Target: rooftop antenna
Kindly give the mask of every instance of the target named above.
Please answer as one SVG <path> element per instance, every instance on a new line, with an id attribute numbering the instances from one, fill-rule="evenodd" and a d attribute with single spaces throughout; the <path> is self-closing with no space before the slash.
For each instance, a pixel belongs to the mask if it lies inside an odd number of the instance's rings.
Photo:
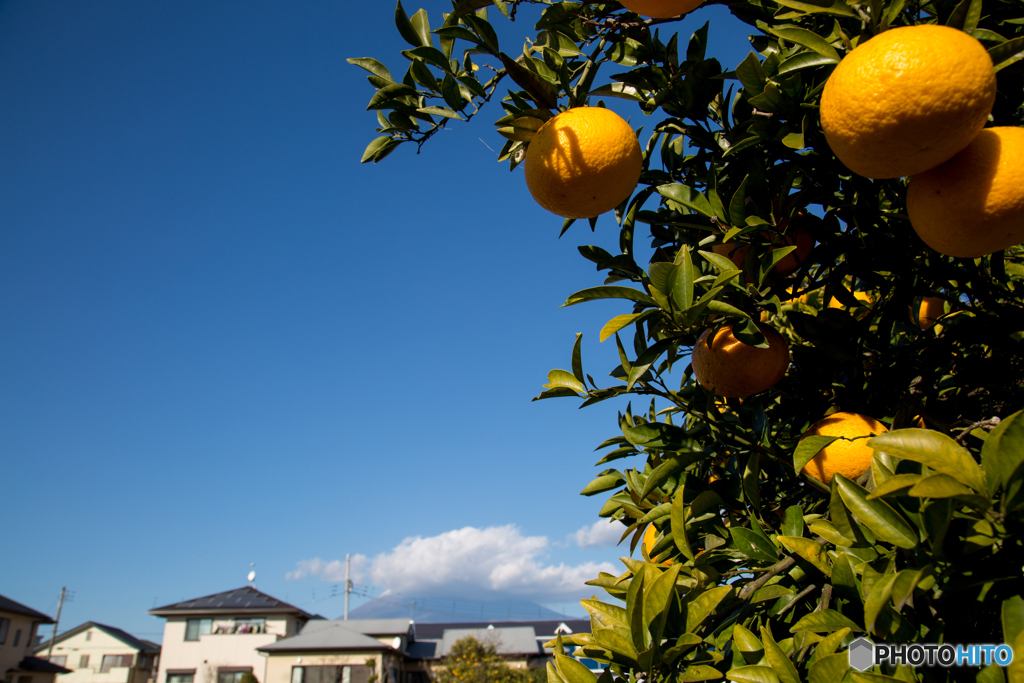
<path id="1" fill-rule="evenodd" d="M 255 576 L 256 578 L 256 573 L 254 569 L 251 569 L 247 576 L 247 581 L 254 586 Z M 256 565 L 254 563 L 250 563 L 250 567 L 252 568 Z"/>
<path id="2" fill-rule="evenodd" d="M 348 621 L 349 607 L 349 597 L 352 591 L 353 585 L 350 579 L 350 554 L 346 553 L 346 572 L 345 587 L 344 610 L 344 620 Z"/>

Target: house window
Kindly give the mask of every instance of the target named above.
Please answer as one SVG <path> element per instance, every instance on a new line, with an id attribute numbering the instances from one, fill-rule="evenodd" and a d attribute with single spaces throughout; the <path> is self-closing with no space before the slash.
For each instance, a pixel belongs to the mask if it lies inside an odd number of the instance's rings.
<path id="1" fill-rule="evenodd" d="M 85 640 L 90 642 L 92 633 L 91 631 L 87 631 L 85 635 Z"/>
<path id="2" fill-rule="evenodd" d="M 49 657 L 49 661 L 52 663 L 63 667 L 66 665 L 67 655 L 58 655 L 56 656 Z"/>
<path id="3" fill-rule="evenodd" d="M 167 675 L 166 683 L 193 683 L 195 670 L 168 670 Z"/>
<path id="4" fill-rule="evenodd" d="M 6 618 L 0 618 L 0 645 L 4 644 L 6 641 L 8 631 L 10 623 L 10 620 Z"/>
<path id="5" fill-rule="evenodd" d="M 19 643 L 21 635 L 21 629 L 16 629 L 13 642 L 13 646 L 16 647 L 20 644 Z"/>
<path id="6" fill-rule="evenodd" d="M 201 635 L 211 634 L 213 619 L 205 618 L 207 619 L 188 619 L 186 624 L 185 641 L 198 641 Z"/>
<path id="7" fill-rule="evenodd" d="M 134 660 L 134 656 L 130 654 L 126 655 L 104 655 L 101 661 L 101 666 L 100 670 L 103 674 L 109 672 L 111 668 L 121 667 L 126 668 L 131 668 Z"/>
<path id="8" fill-rule="evenodd" d="M 297 666 L 292 669 L 291 683 L 368 683 L 370 674 L 370 667 L 357 665 L 351 666 L 333 665 L 335 666 Z"/>
<path id="9" fill-rule="evenodd" d="M 242 675 L 245 673 L 252 673 L 252 667 L 219 667 L 217 675 L 217 683 L 240 683 Z"/>
<path id="10" fill-rule="evenodd" d="M 89 664 L 90 656 L 86 654 L 85 655 L 81 655 L 79 665 L 80 669 L 88 668 Z"/>

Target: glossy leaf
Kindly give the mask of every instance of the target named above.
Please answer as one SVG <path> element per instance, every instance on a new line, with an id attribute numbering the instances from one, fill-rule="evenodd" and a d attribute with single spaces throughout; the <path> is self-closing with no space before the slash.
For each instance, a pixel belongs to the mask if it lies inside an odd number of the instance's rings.
<path id="1" fill-rule="evenodd" d="M 1003 639 L 1003 643 L 1012 643 L 1022 633 L 1024 633 L 1024 596 L 1018 595 L 1004 600 L 1001 605 L 1001 619 Z"/>
<path id="2" fill-rule="evenodd" d="M 730 532 L 733 544 L 738 550 L 748 557 L 760 563 L 773 563 L 778 560 L 778 552 L 774 545 L 768 542 L 760 535 L 749 529 L 741 527 L 731 527 Z"/>
<path id="3" fill-rule="evenodd" d="M 586 386 L 572 373 L 559 369 L 553 369 L 548 374 L 548 383 L 542 386 L 546 388 L 564 387 L 580 393 L 586 393 Z"/>
<path id="4" fill-rule="evenodd" d="M 761 631 L 761 640 L 765 649 L 765 656 L 766 660 L 778 677 L 780 683 L 801 683 L 800 678 L 793 663 L 786 655 L 782 648 L 776 643 L 771 634 L 766 628 L 762 626 Z"/>
<path id="5" fill-rule="evenodd" d="M 833 436 L 811 435 L 801 439 L 794 452 L 793 460 L 795 472 L 800 473 L 808 462 L 814 458 L 821 450 L 836 440 L 841 437 Z"/>
<path id="6" fill-rule="evenodd" d="M 904 548 L 914 548 L 919 542 L 918 534 L 902 516 L 881 499 L 868 500 L 866 490 L 837 473 L 833 478 L 837 485 L 838 490 L 844 504 L 874 535 L 877 539 Z"/>
<path id="7" fill-rule="evenodd" d="M 830 60 L 837 64 L 840 60 L 839 55 L 833 46 L 812 31 L 805 29 L 793 27 L 786 27 L 782 28 L 775 28 L 769 29 L 771 33 L 779 37 L 807 48 Z"/>
<path id="8" fill-rule="evenodd" d="M 579 291 L 569 297 L 562 306 L 571 306 L 582 302 L 609 299 L 624 299 L 653 306 L 657 305 L 653 298 L 645 292 L 632 288 L 620 286 L 599 286 Z"/>
<path id="9" fill-rule="evenodd" d="M 982 463 L 988 479 L 988 493 L 992 496 L 1001 485 L 1004 489 L 1014 477 L 1015 473 L 1019 475 L 1024 467 L 1024 411 L 1019 411 L 1002 421 L 989 435 L 982 448 Z"/>
<path id="10" fill-rule="evenodd" d="M 979 492 L 986 491 L 984 474 L 970 452 L 957 444 L 952 438 L 933 430 L 913 428 L 897 430 L 873 437 L 866 442 L 874 449 L 883 451 L 891 456 L 921 463 L 938 472 L 948 475 Z"/>
<path id="11" fill-rule="evenodd" d="M 780 683 L 780 680 L 771 667 L 756 665 L 751 665 L 731 669 L 726 672 L 726 678 L 731 681 L 735 681 L 738 683 Z"/>
<path id="12" fill-rule="evenodd" d="M 815 541 L 803 537 L 777 536 L 778 542 L 797 555 L 811 564 L 820 571 L 827 577 L 831 576 L 832 570 L 827 561 L 825 553 L 822 545 Z"/>
<path id="13" fill-rule="evenodd" d="M 617 488 L 623 484 L 625 480 L 621 474 L 616 472 L 616 473 L 599 476 L 593 480 L 581 491 L 580 495 L 589 496 L 593 495 Z"/>
<path id="14" fill-rule="evenodd" d="M 567 683 L 595 683 L 598 677 L 593 673 L 582 663 L 576 659 L 562 654 L 555 653 L 554 657 L 555 667 L 560 677 Z"/>
<path id="15" fill-rule="evenodd" d="M 882 497 L 886 495 L 912 487 L 925 478 L 925 475 L 915 474 L 902 474 L 895 475 L 887 479 L 882 483 L 877 485 L 867 496 L 869 500 Z"/>
<path id="16" fill-rule="evenodd" d="M 865 625 L 869 633 L 874 633 L 877 620 L 882 610 L 889 601 L 892 594 L 892 588 L 897 577 L 897 573 L 891 573 L 883 576 L 881 579 L 877 580 L 866 597 L 864 603 Z"/>
<path id="17" fill-rule="evenodd" d="M 922 479 L 909 489 L 908 494 L 915 497 L 942 498 L 952 497 L 960 495 L 972 495 L 973 491 L 946 474 L 935 474 Z"/>
<path id="18" fill-rule="evenodd" d="M 733 592 L 732 586 L 719 586 L 706 591 L 687 604 L 686 627 L 686 632 L 695 632 L 697 627 L 714 612 L 721 602 Z"/>
<path id="19" fill-rule="evenodd" d="M 825 609 L 807 614 L 790 627 L 790 632 L 795 633 L 802 631 L 809 631 L 817 633 L 831 633 L 845 628 L 851 631 L 863 631 L 858 625 L 842 614 L 832 609 Z"/>

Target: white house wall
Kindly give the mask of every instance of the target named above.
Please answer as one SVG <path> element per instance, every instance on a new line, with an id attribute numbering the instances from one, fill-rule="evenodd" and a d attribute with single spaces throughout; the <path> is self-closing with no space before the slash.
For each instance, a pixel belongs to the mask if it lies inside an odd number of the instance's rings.
<path id="1" fill-rule="evenodd" d="M 165 625 L 159 672 L 156 683 L 167 683 L 167 670 L 182 670 L 195 669 L 193 683 L 216 683 L 218 667 L 250 667 L 260 683 L 266 683 L 266 658 L 256 652 L 256 648 L 273 643 L 296 632 L 297 618 L 266 618 L 265 633 L 246 634 L 205 634 L 200 636 L 198 641 L 185 641 L 186 618 L 169 618 Z"/>

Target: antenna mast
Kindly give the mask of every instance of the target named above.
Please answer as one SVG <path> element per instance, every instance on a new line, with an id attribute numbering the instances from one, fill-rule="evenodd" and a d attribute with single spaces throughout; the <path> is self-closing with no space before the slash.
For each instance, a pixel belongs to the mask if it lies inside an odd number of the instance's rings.
<path id="1" fill-rule="evenodd" d="M 352 591 L 352 583 L 350 579 L 350 554 L 346 553 L 346 572 L 345 587 L 344 610 L 344 620 L 348 620 L 349 608 L 349 597 Z"/>
<path id="2" fill-rule="evenodd" d="M 47 661 L 50 661 L 52 657 L 52 652 L 57 635 L 60 616 L 63 603 L 65 599 L 66 591 L 66 587 L 62 587 L 55 619 L 53 633 L 50 643 L 47 656 Z"/>

